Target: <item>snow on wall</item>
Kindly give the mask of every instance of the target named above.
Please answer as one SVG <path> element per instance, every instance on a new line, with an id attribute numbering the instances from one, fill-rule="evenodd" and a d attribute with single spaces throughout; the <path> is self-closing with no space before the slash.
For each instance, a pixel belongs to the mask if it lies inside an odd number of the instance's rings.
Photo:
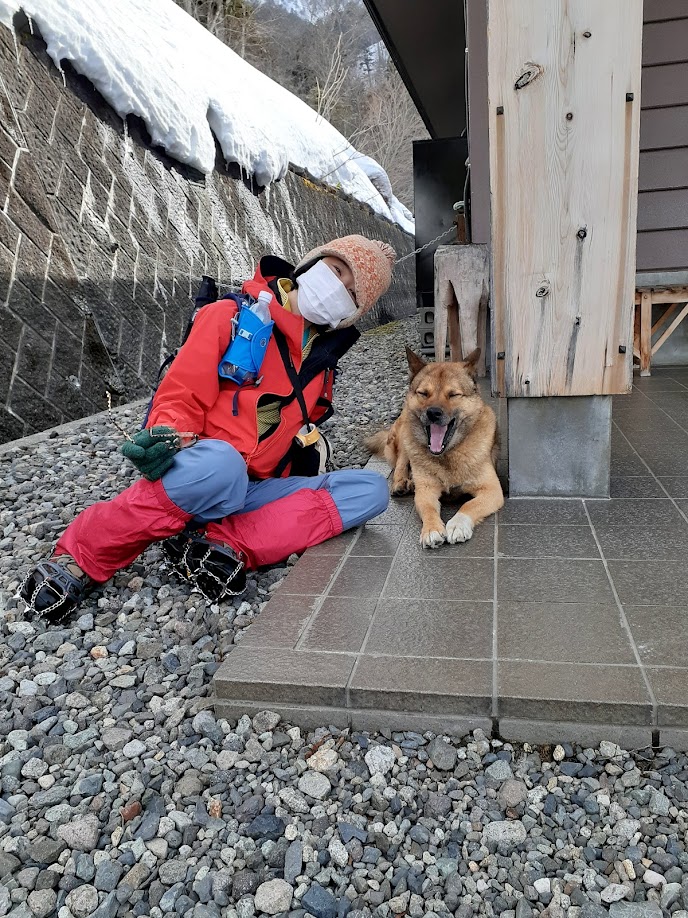
<path id="1" fill-rule="evenodd" d="M 149 392 L 164 354 L 178 345 L 202 274 L 212 274 L 223 290 L 251 275 L 257 259 L 268 251 L 294 261 L 325 239 L 357 232 L 389 242 L 403 256 L 412 244 L 398 225 L 381 219 L 370 209 L 290 170 L 282 181 L 270 185 L 258 196 L 238 178 L 216 169 L 201 181 L 153 149 L 137 118 L 127 131 L 106 101 L 66 67 L 63 80 L 47 55 L 43 38 L 24 34 L 18 42 L 10 29 L 0 26 L 0 92 L 7 117 L 0 126 L 0 144 L 5 171 L 0 170 L 0 190 L 5 200 L 0 219 L 0 289 L 6 292 L 3 320 L 4 365 L 18 368 L 11 374 L 0 373 L 0 443 L 106 408 L 105 388 L 126 401 Z M 412 313 L 415 308 L 413 259 L 397 265 L 390 290 L 363 321 L 367 327 Z"/>
<path id="2" fill-rule="evenodd" d="M 170 0 L 0 0 L 0 21 L 11 28 L 13 15 L 21 9 L 39 28 L 50 56 L 59 69 L 61 60 L 69 60 L 77 71 L 88 78 L 121 117 L 133 114 L 143 119 L 154 143 L 164 148 L 168 155 L 208 175 L 215 167 L 215 137 L 227 161 L 237 163 L 262 186 L 284 177 L 291 163 L 329 185 L 338 187 L 412 234 L 414 227 L 411 213 L 394 197 L 388 181 L 380 181 L 381 166 L 361 155 L 337 130 L 296 97 L 243 60 Z"/>

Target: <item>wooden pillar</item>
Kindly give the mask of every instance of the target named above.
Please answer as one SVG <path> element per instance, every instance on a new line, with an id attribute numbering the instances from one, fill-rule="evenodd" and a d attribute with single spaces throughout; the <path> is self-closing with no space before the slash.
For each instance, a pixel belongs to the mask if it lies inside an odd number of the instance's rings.
<path id="1" fill-rule="evenodd" d="M 500 395 L 514 397 L 592 395 L 607 395 L 629 391 L 631 383 L 639 133 L 642 0 L 488 0 L 488 84 L 492 255 L 493 387 Z"/>
<path id="2" fill-rule="evenodd" d="M 650 376 L 651 372 L 651 340 L 652 318 L 652 293 L 649 289 L 641 292 L 640 313 L 640 339 L 639 343 L 640 359 L 640 376 Z"/>
<path id="3" fill-rule="evenodd" d="M 434 308 L 435 318 L 434 337 L 436 361 L 444 361 L 448 336 L 451 361 L 460 361 L 477 347 L 481 347 L 481 356 L 478 365 L 478 375 L 485 376 L 485 337 L 487 304 L 489 291 L 489 270 L 487 246 L 483 245 L 440 245 L 434 255 Z"/>

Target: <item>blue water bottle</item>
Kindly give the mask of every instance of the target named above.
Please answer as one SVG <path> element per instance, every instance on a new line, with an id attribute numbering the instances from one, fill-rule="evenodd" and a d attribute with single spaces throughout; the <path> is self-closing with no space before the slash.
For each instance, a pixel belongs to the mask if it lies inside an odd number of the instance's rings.
<path id="1" fill-rule="evenodd" d="M 243 302 L 232 322 L 232 339 L 218 367 L 219 376 L 239 384 L 257 384 L 260 380 L 259 374 L 274 324 L 270 316 L 269 306 L 273 295 L 268 291 L 261 291 L 256 302 L 249 306 Z"/>

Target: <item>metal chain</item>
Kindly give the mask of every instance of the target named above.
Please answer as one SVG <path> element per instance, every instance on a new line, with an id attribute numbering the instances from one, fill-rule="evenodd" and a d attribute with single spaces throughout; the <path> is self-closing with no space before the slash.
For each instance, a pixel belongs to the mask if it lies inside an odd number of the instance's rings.
<path id="1" fill-rule="evenodd" d="M 168 442 L 167 447 L 168 451 L 177 451 L 191 446 L 198 442 L 199 436 L 191 432 L 181 432 L 175 431 L 176 435 L 172 443 Z M 112 405 L 112 399 L 110 391 L 106 389 L 107 408 L 110 421 L 125 438 L 134 444 L 136 442 L 132 437 L 123 427 L 118 421 L 114 413 Z M 162 443 L 170 436 L 167 434 L 154 434 L 154 428 L 146 428 L 152 440 L 159 439 Z"/>
<path id="2" fill-rule="evenodd" d="M 238 558 L 238 568 L 225 580 L 221 579 L 204 565 L 214 549 L 210 546 L 198 563 L 198 568 L 193 572 L 188 562 L 187 555 L 194 542 L 189 541 L 178 564 L 171 563 L 172 568 L 184 578 L 190 581 L 199 591 L 207 601 L 212 604 L 221 602 L 225 597 L 241 595 L 245 590 L 234 591 L 230 588 L 232 583 L 244 567 L 244 563 Z M 218 597 L 210 597 L 199 583 L 198 577 L 203 574 L 216 582 L 221 589 Z"/>
<path id="3" fill-rule="evenodd" d="M 22 580 L 14 597 L 23 600 L 26 605 L 25 614 L 30 613 L 33 619 L 46 619 L 51 624 L 61 624 L 70 614 L 74 608 L 67 608 L 60 617 L 48 619 L 48 614 L 53 612 L 66 603 L 69 598 L 68 594 L 59 595 L 55 589 L 46 579 L 38 583 L 29 599 L 24 599 L 22 594 L 33 572 L 29 572 Z M 56 600 L 46 607 L 40 612 L 36 607 L 35 603 L 40 591 L 45 588 L 52 591 L 56 595 Z"/>
<path id="4" fill-rule="evenodd" d="M 397 265 L 409 258 L 420 253 L 421 252 L 430 247 L 443 238 L 451 233 L 456 231 L 456 226 L 454 223 L 451 227 L 435 238 L 422 246 L 396 260 L 395 265 Z"/>
<path id="5" fill-rule="evenodd" d="M 110 391 L 106 389 L 107 408 L 109 419 L 121 434 L 123 434 L 125 438 L 131 442 L 134 442 L 132 437 L 130 435 L 118 422 L 114 414 L 112 406 L 112 397 Z"/>

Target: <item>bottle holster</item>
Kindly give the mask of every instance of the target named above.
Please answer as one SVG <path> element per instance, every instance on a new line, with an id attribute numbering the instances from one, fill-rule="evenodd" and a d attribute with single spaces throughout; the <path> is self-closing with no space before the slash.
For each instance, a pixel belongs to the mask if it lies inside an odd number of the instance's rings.
<path id="1" fill-rule="evenodd" d="M 222 378 L 231 380 L 238 384 L 251 383 L 257 384 L 260 380 L 260 371 L 274 326 L 272 321 L 266 324 L 246 305 L 242 304 L 237 314 L 232 320 L 232 339 L 218 366 L 218 373 Z"/>

